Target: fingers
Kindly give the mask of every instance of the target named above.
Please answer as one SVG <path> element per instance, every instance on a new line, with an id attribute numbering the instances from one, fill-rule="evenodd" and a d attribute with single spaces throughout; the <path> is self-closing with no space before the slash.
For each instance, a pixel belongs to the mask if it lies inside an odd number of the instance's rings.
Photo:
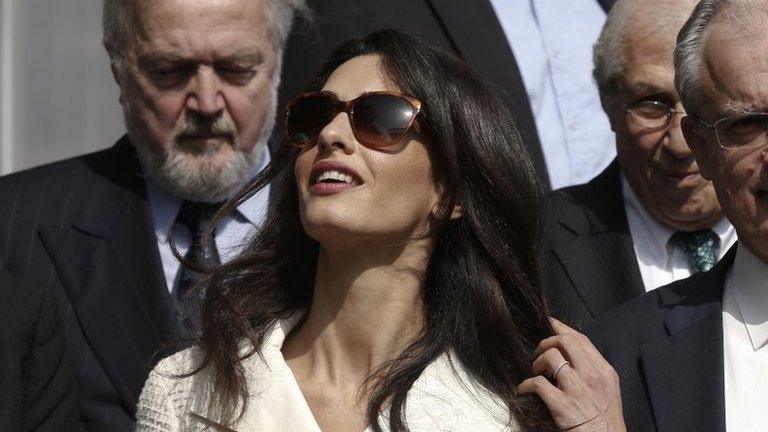
<path id="1" fill-rule="evenodd" d="M 587 337 L 557 320 L 552 319 L 552 326 L 556 335 L 542 341 L 534 352 L 535 359 L 532 365 L 532 371 L 535 376 L 523 382 L 517 391 L 521 393 L 536 393 L 546 404 L 559 426 L 577 425 L 615 419 L 621 424 L 621 404 L 619 392 L 618 377 L 615 372 Z M 556 378 L 551 381 L 547 377 Z"/>
<path id="2" fill-rule="evenodd" d="M 563 356 L 559 350 L 553 348 L 546 351 L 534 360 L 532 367 L 532 371 L 534 375 L 541 375 L 547 377 L 551 377 L 554 385 L 558 388 L 564 391 L 579 391 L 583 390 L 583 386 L 569 363 Z"/>
<path id="3" fill-rule="evenodd" d="M 570 429 L 575 426 L 579 425 L 583 425 L 599 418 L 600 413 L 595 406 L 589 399 L 566 393 L 555 386 L 547 379 L 541 375 L 524 380 L 518 387 L 518 394 L 536 394 L 545 404 L 552 415 L 553 419 L 557 425 L 564 429 Z"/>
<path id="4" fill-rule="evenodd" d="M 553 317 L 549 317 L 550 321 L 553 328 L 557 334 L 579 333 L 579 332 Z"/>

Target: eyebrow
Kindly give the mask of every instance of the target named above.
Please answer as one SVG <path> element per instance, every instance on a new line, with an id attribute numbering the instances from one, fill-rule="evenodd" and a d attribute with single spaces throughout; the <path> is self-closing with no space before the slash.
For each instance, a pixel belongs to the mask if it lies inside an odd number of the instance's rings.
<path id="1" fill-rule="evenodd" d="M 640 82 L 635 84 L 628 87 L 628 90 L 632 96 L 639 96 L 655 94 L 666 93 L 670 93 L 669 89 L 663 89 L 656 85 L 649 83 L 644 82 Z"/>
<path id="2" fill-rule="evenodd" d="M 148 66 L 162 64 L 195 63 L 195 59 L 188 58 L 171 52 L 158 52 L 139 57 L 139 63 L 143 66 Z M 265 60 L 265 55 L 260 51 L 244 51 L 235 53 L 217 60 L 216 63 L 225 63 L 229 62 L 238 63 L 245 63 L 253 65 L 261 65 Z"/>
<path id="3" fill-rule="evenodd" d="M 724 106 L 720 114 L 727 115 L 752 114 L 757 113 L 768 113 L 768 107 L 755 104 L 750 104 L 742 105 L 732 102 L 727 102 Z"/>

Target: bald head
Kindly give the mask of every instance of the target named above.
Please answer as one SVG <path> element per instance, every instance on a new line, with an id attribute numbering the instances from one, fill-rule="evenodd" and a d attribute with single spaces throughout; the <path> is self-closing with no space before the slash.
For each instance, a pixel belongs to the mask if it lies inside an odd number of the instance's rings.
<path id="1" fill-rule="evenodd" d="M 629 57 L 636 55 L 638 51 L 650 47 L 662 58 L 672 64 L 672 56 L 678 32 L 690 15 L 698 0 L 618 0 L 610 11 L 603 29 L 594 49 L 594 76 L 597 83 L 604 109 L 608 112 L 615 108 L 617 103 L 616 84 L 617 80 L 623 73 Z"/>
<path id="2" fill-rule="evenodd" d="M 138 11 L 142 8 L 154 8 L 161 4 L 168 2 L 170 0 L 103 0 L 103 42 L 113 59 L 119 62 L 122 58 L 129 41 L 141 30 Z M 305 0 L 266 0 L 262 1 L 252 0 L 255 4 L 265 3 L 267 17 L 266 21 L 274 38 L 275 48 L 278 52 L 281 52 L 290 31 L 295 13 L 304 14 L 308 11 Z M 216 8 L 218 0 L 194 0 L 199 3 L 207 3 Z"/>
<path id="3" fill-rule="evenodd" d="M 715 44 L 726 45 L 746 40 L 756 40 L 765 38 L 768 33 L 768 28 L 765 24 L 768 20 L 768 0 L 702 0 L 696 7 L 691 16 L 680 32 L 674 56 L 676 72 L 676 86 L 688 114 L 699 115 L 702 105 L 702 96 L 701 92 L 702 70 L 705 64 L 704 46 Z M 718 27 L 718 31 L 713 31 L 713 27 Z"/>

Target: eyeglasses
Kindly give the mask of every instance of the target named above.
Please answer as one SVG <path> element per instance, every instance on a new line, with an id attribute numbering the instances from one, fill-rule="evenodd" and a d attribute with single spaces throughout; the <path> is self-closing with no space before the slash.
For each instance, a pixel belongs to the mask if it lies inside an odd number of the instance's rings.
<path id="1" fill-rule="evenodd" d="M 375 148 L 387 147 L 396 143 L 414 126 L 416 117 L 421 108 L 421 102 L 410 96 L 395 92 L 377 91 L 364 94 L 350 101 L 341 101 L 331 92 L 313 92 L 300 95 L 288 104 L 285 126 L 287 139 L 290 145 L 301 148 L 309 148 L 315 144 L 322 129 L 332 121 L 342 111 L 348 115 L 353 134 L 361 144 Z"/>
<path id="2" fill-rule="evenodd" d="M 711 124 L 709 124 L 698 118 L 699 124 L 708 128 L 714 129 L 718 144 L 721 148 L 728 149 L 734 149 L 751 148 L 768 145 L 768 113 L 751 113 L 722 118 Z"/>
<path id="3" fill-rule="evenodd" d="M 666 128 L 670 124 L 673 117 L 678 114 L 685 114 L 685 112 L 677 110 L 672 106 L 662 102 L 651 100 L 646 100 L 630 105 L 625 105 L 624 109 L 626 114 L 634 123 L 643 128 L 650 129 L 659 129 Z"/>

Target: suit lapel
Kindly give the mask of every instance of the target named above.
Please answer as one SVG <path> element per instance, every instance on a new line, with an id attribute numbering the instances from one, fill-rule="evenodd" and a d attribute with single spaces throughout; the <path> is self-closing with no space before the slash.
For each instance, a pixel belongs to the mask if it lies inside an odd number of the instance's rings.
<path id="1" fill-rule="evenodd" d="M 614 4 L 616 0 L 598 0 L 598 2 L 602 8 L 606 13 L 607 15 Z"/>
<path id="2" fill-rule="evenodd" d="M 615 160 L 606 170 L 584 187 L 573 193 L 572 197 L 589 210 L 587 218 L 589 222 L 588 226 L 575 226 L 573 220 L 584 219 L 565 214 L 559 222 L 568 229 L 577 233 L 571 241 L 554 244 L 553 249 L 582 299 L 595 318 L 605 312 L 645 292 L 626 218 L 620 180 L 620 170 Z"/>
<path id="3" fill-rule="evenodd" d="M 680 296 L 672 289 L 660 292 L 664 322 L 669 337 L 641 346 L 641 367 L 645 376 L 658 431 L 678 431 L 685 430 L 708 431 L 725 431 L 723 346 L 722 331 L 722 295 L 725 276 L 731 267 L 735 253 L 735 247 L 713 270 L 700 276 L 692 295 Z"/>
<path id="4" fill-rule="evenodd" d="M 498 95 L 507 102 L 516 118 L 516 124 L 522 136 L 523 141 L 532 159 L 539 178 L 546 180 L 548 176 L 538 135 L 523 81 L 505 34 L 489 0 L 427 0 L 435 11 L 436 15 L 454 48 L 465 61 L 481 76 L 487 79 L 495 88 Z"/>
<path id="5" fill-rule="evenodd" d="M 151 365 L 153 355 L 163 343 L 178 337 L 171 303 L 160 268 L 160 259 L 143 184 L 135 154 L 127 139 L 122 139 L 104 160 L 95 161 L 91 167 L 95 174 L 88 190 L 89 200 L 71 227 L 40 226 L 40 236 L 57 269 L 70 301 L 92 349 L 112 381 L 126 407 L 133 413 L 141 389 Z"/>

